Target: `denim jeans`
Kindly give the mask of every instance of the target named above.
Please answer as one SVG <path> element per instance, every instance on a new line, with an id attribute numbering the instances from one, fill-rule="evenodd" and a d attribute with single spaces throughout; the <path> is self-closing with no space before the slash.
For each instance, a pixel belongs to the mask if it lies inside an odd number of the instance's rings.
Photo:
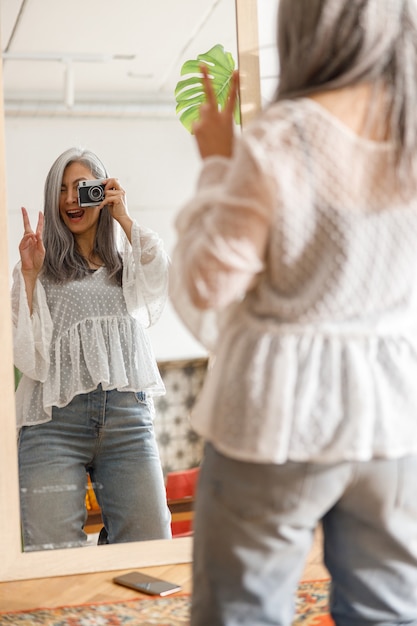
<path id="1" fill-rule="evenodd" d="M 337 626 L 368 626 L 417 625 L 417 457 L 356 463 L 318 464 L 288 462 L 283 465 L 247 463 L 227 458 L 207 444 L 198 485 L 194 526 L 194 542 L 192 626 L 290 626 L 294 617 L 294 598 L 317 523 L 323 521 L 325 563 L 332 577 L 331 614 Z"/>
<path id="2" fill-rule="evenodd" d="M 88 471 L 92 481 L 110 543 L 157 539 L 171 537 L 170 520 L 160 459 L 154 433 L 150 402 L 143 393 L 105 391 L 99 386 L 95 391 L 76 396 L 66 407 L 53 409 L 52 420 L 46 423 L 24 427 L 19 436 L 19 468 L 22 530 L 25 551 L 85 545 L 87 537 L 83 529 L 87 516 L 85 501 Z"/>

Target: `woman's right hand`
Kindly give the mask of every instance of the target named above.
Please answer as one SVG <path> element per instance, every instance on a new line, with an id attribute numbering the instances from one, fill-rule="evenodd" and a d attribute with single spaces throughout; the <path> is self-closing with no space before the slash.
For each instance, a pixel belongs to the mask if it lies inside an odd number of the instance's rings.
<path id="1" fill-rule="evenodd" d="M 22 211 L 24 230 L 24 234 L 19 246 L 22 273 L 27 276 L 32 278 L 32 281 L 36 279 L 43 265 L 45 254 L 45 250 L 42 238 L 44 219 L 43 213 L 39 212 L 38 222 L 35 233 L 32 229 L 27 211 L 23 206 Z"/>
<path id="2" fill-rule="evenodd" d="M 192 131 L 196 139 L 200 155 L 203 159 L 215 155 L 229 158 L 233 155 L 234 139 L 234 111 L 238 95 L 239 81 L 238 72 L 234 70 L 229 90 L 227 102 L 223 110 L 220 110 L 210 77 L 208 67 L 204 64 L 201 65 L 202 80 L 206 99 L 204 104 L 200 106 L 199 119 L 193 125 Z"/>

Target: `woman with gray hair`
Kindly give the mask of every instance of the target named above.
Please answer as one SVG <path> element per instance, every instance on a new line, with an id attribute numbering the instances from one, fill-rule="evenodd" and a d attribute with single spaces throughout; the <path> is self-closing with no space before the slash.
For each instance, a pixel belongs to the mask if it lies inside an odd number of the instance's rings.
<path id="1" fill-rule="evenodd" d="M 24 232 L 19 248 L 21 260 L 15 268 L 12 293 L 15 365 L 23 374 L 16 393 L 17 419 L 19 431 L 19 473 L 23 547 L 27 551 L 86 545 L 87 536 L 83 529 L 87 517 L 85 503 L 87 479 L 90 475 L 100 507 L 109 543 L 168 538 L 171 534 L 163 475 L 153 428 L 153 397 L 165 391 L 146 331 L 161 315 L 167 296 L 168 259 L 161 240 L 156 233 L 138 224 L 129 216 L 125 192 L 118 179 L 109 177 L 101 161 L 90 151 L 71 148 L 56 158 L 46 179 L 44 215 L 40 212 L 36 232 L 32 230 L 26 209 L 22 208 Z"/>
<path id="2" fill-rule="evenodd" d="M 232 83 L 228 107 L 219 112 L 207 69 L 202 68 L 206 99 L 194 131 L 203 164 L 197 190 L 176 220 L 178 239 L 173 256 L 170 294 L 178 313 L 215 355 L 191 423 L 207 441 L 197 495 L 194 545 L 192 626 L 291 625 L 294 611 L 294 596 L 317 523 L 322 522 L 324 534 L 324 559 L 331 576 L 330 612 L 337 626 L 417 624 L 417 20 L 415 0 L 280 0 L 278 14 L 279 82 L 275 100 L 236 139 L 232 123 L 238 80 Z"/>

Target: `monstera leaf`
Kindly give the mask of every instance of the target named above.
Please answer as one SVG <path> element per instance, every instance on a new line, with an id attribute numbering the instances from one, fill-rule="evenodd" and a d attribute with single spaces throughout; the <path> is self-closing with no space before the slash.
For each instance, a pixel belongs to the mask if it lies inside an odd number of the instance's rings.
<path id="1" fill-rule="evenodd" d="M 198 55 L 197 59 L 186 61 L 181 68 L 181 75 L 187 77 L 179 81 L 175 90 L 175 95 L 177 104 L 176 111 L 180 116 L 180 120 L 187 130 L 191 132 L 193 122 L 199 119 L 199 108 L 205 101 L 205 97 L 200 67 L 203 64 L 207 65 L 215 94 L 220 107 L 223 109 L 226 104 L 233 72 L 235 68 L 235 62 L 230 52 L 226 52 L 221 44 L 217 44 L 206 53 Z M 236 123 L 240 124 L 240 110 L 237 102 L 234 114 Z"/>
<path id="2" fill-rule="evenodd" d="M 22 374 L 14 365 L 14 374 L 15 390 L 16 390 L 22 376 Z"/>

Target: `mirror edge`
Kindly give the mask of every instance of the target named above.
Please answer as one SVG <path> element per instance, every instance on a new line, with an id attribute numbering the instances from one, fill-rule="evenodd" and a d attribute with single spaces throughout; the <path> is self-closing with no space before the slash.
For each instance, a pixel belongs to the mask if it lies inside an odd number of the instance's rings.
<path id="1" fill-rule="evenodd" d="M 132 544 L 120 544 L 108 546 L 101 546 L 92 559 L 87 558 L 86 548 L 25 553 L 21 549 L 17 454 L 16 442 L 12 336 L 11 309 L 8 259 L 5 144 L 4 106 L 3 95 L 3 65 L 0 61 L 0 268 L 0 292 L 2 296 L 0 304 L 1 317 L 0 334 L 0 344 L 3 356 L 0 360 L 0 373 L 2 396 L 0 415 L 2 419 L 2 434 L 0 438 L 0 457 L 3 469 L 0 473 L 0 502 L 2 506 L 2 513 L 0 517 L 0 581 L 5 581 L 115 570 L 187 562 L 191 561 L 191 538 L 141 542 L 137 544 L 137 549 L 132 550 Z"/>
<path id="2" fill-rule="evenodd" d="M 3 357 L 0 361 L 0 378 L 2 382 L 2 402 L 0 412 L 2 419 L 2 435 L 0 439 L 0 458 L 3 465 L 3 470 L 0 474 L 0 500 L 3 510 L 0 519 L 0 553 L 2 557 L 0 563 L 0 580 L 9 569 L 13 570 L 17 555 L 21 553 L 19 526 L 19 501 L 17 485 L 18 481 L 15 416 L 12 345 L 12 335 L 10 289 L 8 267 L 8 254 L 6 196 L 6 187 L 3 85 L 3 64 L 0 62 L 0 269 L 0 292 L 2 296 L 0 306 L 1 313 L 0 336 L 0 344 L 2 348 Z"/>
<path id="3" fill-rule="evenodd" d="M 13 367 L 11 311 L 8 263 L 5 143 L 3 85 L 2 71 L 3 67 L 1 60 L 0 65 L 0 268 L 0 290 L 3 295 L 0 305 L 1 316 L 0 335 L 3 357 L 0 361 L 0 375 L 2 382 L 2 400 L 0 415 L 3 419 L 0 441 L 0 458 L 6 471 L 0 472 L 0 502 L 4 506 L 0 519 L 0 582 L 127 569 L 188 562 L 192 561 L 192 538 L 188 537 L 165 540 L 134 543 L 134 548 L 131 543 L 103 546 L 94 554 L 94 559 L 87 559 L 86 548 L 26 553 L 22 552 L 21 546 L 16 439 Z M 260 107 L 260 94 L 257 19 L 257 0 L 235 0 L 239 57 L 239 69 L 241 73 L 241 89 L 242 125 L 246 124 Z"/>
<path id="4" fill-rule="evenodd" d="M 260 72 L 259 47 L 258 15 L 257 0 L 235 0 L 237 29 L 237 44 L 239 64 L 240 90 L 241 117 L 242 129 L 254 118 L 261 108 Z"/>

